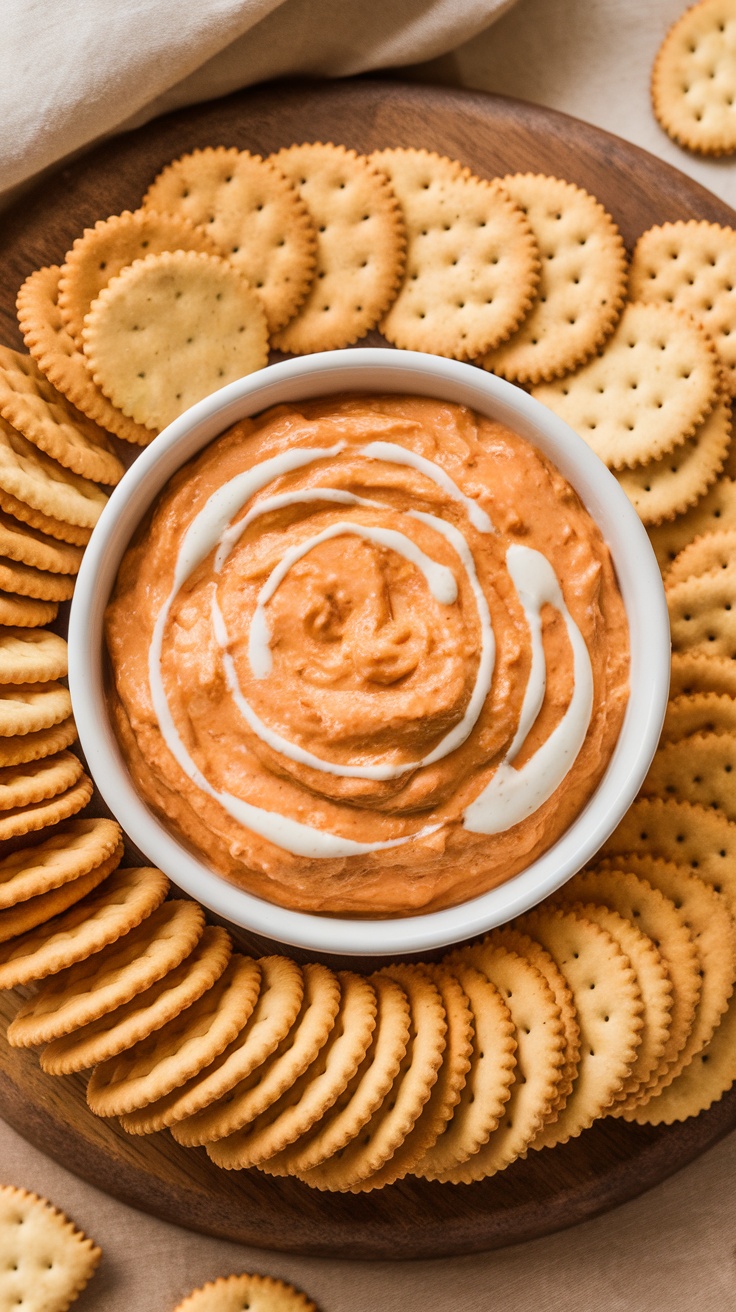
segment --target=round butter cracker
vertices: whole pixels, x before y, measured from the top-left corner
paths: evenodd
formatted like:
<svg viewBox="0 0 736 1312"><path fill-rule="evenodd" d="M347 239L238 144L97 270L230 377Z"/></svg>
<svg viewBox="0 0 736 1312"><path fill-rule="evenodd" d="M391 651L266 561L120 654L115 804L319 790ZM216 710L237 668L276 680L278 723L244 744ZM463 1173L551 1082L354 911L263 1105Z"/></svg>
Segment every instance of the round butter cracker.
<svg viewBox="0 0 736 1312"><path fill-rule="evenodd" d="M734 108L736 81L736 17L731 0L699 0L673 24L658 51L652 71L651 94L654 112L664 130L680 145L702 154L718 156L736 151L736 115Z"/></svg>

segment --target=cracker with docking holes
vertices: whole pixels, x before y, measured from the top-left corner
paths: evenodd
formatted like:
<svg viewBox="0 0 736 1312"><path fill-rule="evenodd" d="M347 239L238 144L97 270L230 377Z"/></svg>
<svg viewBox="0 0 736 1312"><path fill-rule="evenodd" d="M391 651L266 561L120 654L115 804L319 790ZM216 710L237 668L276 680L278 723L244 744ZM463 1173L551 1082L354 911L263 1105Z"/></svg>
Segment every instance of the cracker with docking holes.
<svg viewBox="0 0 736 1312"><path fill-rule="evenodd" d="M419 1011L429 1008L433 1017L438 1015L435 996L415 986L417 974L429 978L438 991L444 1029L437 1075L429 1096L400 1144L380 1168L351 1188L352 1193L369 1192L392 1184L408 1175L434 1144L444 1129L457 1101L457 1097L464 1082L468 1063L467 1046L461 1043L461 1049L448 1045L449 1024L446 999L452 1004L459 992L462 1003L462 993L456 980L448 973L400 963L386 968L407 992L415 1019L414 1026L418 1036L420 1030ZM387 1111L387 1119L392 1113L390 1106Z"/></svg>
<svg viewBox="0 0 736 1312"><path fill-rule="evenodd" d="M0 688L0 738L30 733L59 724L71 714L71 699L67 688L54 680L37 683L3 684Z"/></svg>
<svg viewBox="0 0 736 1312"><path fill-rule="evenodd" d="M673 521L649 528L648 534L662 572L667 569L682 550L701 535L718 530L736 528L736 482L730 478L720 477L697 503Z"/></svg>
<svg viewBox="0 0 736 1312"><path fill-rule="evenodd" d="M174 1312L241 1312L245 1307L252 1312L318 1312L316 1305L303 1293L285 1282L268 1277L247 1274L219 1278L195 1290L178 1305Z"/></svg>
<svg viewBox="0 0 736 1312"><path fill-rule="evenodd" d="M76 575L82 563L83 548L50 537L0 510L0 555L17 562L56 574Z"/></svg>
<svg viewBox="0 0 736 1312"><path fill-rule="evenodd" d="M21 936L0 948L0 988L9 988L41 979L81 960L113 942L144 919L165 899L169 881L160 871L149 868L137 869L117 869L102 885L86 898L39 928Z"/></svg>
<svg viewBox="0 0 736 1312"><path fill-rule="evenodd" d="M553 993L542 973L529 960L494 944L492 936L481 944L453 953L449 960L466 962L480 970L497 986L509 1010L516 1040L515 1063L509 1097L497 1125L477 1151L459 1165L451 1168L437 1177L444 1182L467 1183L487 1177L503 1169L525 1152L546 1121L557 1100L561 1081L565 1071L566 1034Z"/></svg>
<svg viewBox="0 0 736 1312"><path fill-rule="evenodd" d="M368 980L348 972L338 972L341 993L339 1010L327 1039L314 1060L268 1109L227 1140L231 1164L240 1168L260 1165L308 1132L344 1091L366 1054L375 1025L376 1003L375 991ZM169 1110L163 1099L145 1109L122 1118L123 1127L130 1133L148 1133L167 1126Z"/></svg>
<svg viewBox="0 0 736 1312"><path fill-rule="evenodd" d="M28 932L60 915L95 889L117 868L123 857L123 844L122 838L111 855L87 872L76 877L57 887L15 903L0 911L0 943L5 943ZM54 834L63 832L58 828Z"/></svg>
<svg viewBox="0 0 736 1312"><path fill-rule="evenodd" d="M36 994L22 1005L8 1028L8 1042L15 1047L28 1047L50 1042L111 1013L176 968L194 949L204 931L204 911L196 902L167 900L142 922L103 951L73 965L44 981Z"/></svg>
<svg viewBox="0 0 736 1312"><path fill-rule="evenodd" d="M660 743L675 742L682 738L701 733L736 733L736 699L728 694L706 693L697 693L690 695L677 695L668 702Z"/></svg>
<svg viewBox="0 0 736 1312"><path fill-rule="evenodd" d="M191 405L227 384L265 366L268 356L268 339L264 312L255 292L226 260L196 252L179 251L147 256L126 268L103 289L86 316L83 332L85 353L96 383L122 411L140 423L156 431L166 426Z"/></svg>
<svg viewBox="0 0 736 1312"><path fill-rule="evenodd" d="M498 1127L509 1099L515 1076L516 1058L516 1035L510 1011L498 987L481 971L458 958L446 968L454 974L469 1001L472 1023L469 1067L459 1098L443 1131L412 1169L412 1174L430 1180L439 1179L475 1155Z"/></svg>
<svg viewBox="0 0 736 1312"><path fill-rule="evenodd" d="M627 860L623 859L615 872L607 868L581 872L555 894L555 900L567 905L576 901L611 908L646 935L657 948L666 969L667 988L657 979L654 1000L657 1011L666 1013L667 1036L658 1064L642 1087L617 1100L608 1114L619 1116L637 1104L646 1093L665 1085L667 1075L684 1049L692 1029L701 992L701 957L695 935L672 900L673 894L653 886L645 877L628 870ZM684 873L684 880L692 878Z"/></svg>
<svg viewBox="0 0 736 1312"><path fill-rule="evenodd" d="M312 143L287 147L271 156L271 162L288 177L309 210L317 231L315 276L310 289L295 317L272 339L275 347L299 354L348 346L373 329L396 296L405 267L406 234L403 214L387 178L364 156L333 143Z"/></svg>
<svg viewBox="0 0 736 1312"><path fill-rule="evenodd" d="M10 809L30 805L56 796L77 783L83 772L82 762L71 752L63 751L57 754L26 765L0 768L0 813Z"/></svg>
<svg viewBox="0 0 736 1312"><path fill-rule="evenodd" d="M186 219L149 210L139 210L133 213L128 211L97 222L93 228L86 228L82 236L76 239L60 271L58 287L58 304L60 315L77 347L84 351L83 333L85 317L94 301L110 281L135 261L151 255L174 251L194 251L216 256L224 254L204 229L197 228Z"/></svg>
<svg viewBox="0 0 736 1312"><path fill-rule="evenodd" d="M45 601L4 592L0 592L0 625L4 626L33 628L52 623L58 614L58 603L50 601Z"/></svg>
<svg viewBox="0 0 736 1312"><path fill-rule="evenodd" d="M724 657L715 657L691 652L673 653L671 664L670 699L673 700L681 696L705 695L712 694L736 699L736 667L733 662Z"/></svg>
<svg viewBox="0 0 736 1312"><path fill-rule="evenodd" d="M408 1047L410 1032L410 1008L406 991L386 976L379 974L371 978L377 1001L376 1023L371 1042L363 1061L343 1093L309 1133L277 1155L262 1164L262 1170L271 1175L294 1175L308 1171L338 1153L356 1137L385 1099L393 1085Z"/></svg>
<svg viewBox="0 0 736 1312"><path fill-rule="evenodd" d="M722 469L731 441L731 410L729 400L723 396L692 436L667 453L636 468L625 468L615 472L618 481L645 525L659 524L682 513L695 504L715 481Z"/></svg>
<svg viewBox="0 0 736 1312"><path fill-rule="evenodd" d="M636 1062L643 1024L643 1004L640 990L629 959L607 931L572 910L541 908L526 914L518 923L522 931L537 939L553 958L566 978L572 990L580 1029L580 1053L577 1076L571 1093L556 1120L543 1126L530 1146L537 1149L565 1142L578 1135L611 1106L625 1085Z"/></svg>
<svg viewBox="0 0 736 1312"><path fill-rule="evenodd" d="M65 1312L89 1282L100 1260L101 1250L50 1203L37 1195L11 1185L0 1185L0 1308L20 1308L25 1312Z"/></svg>
<svg viewBox="0 0 736 1312"><path fill-rule="evenodd" d="M72 784L52 796L7 807L0 811L0 842L24 836L33 832L49 828L79 813L92 798L94 787L90 778L80 770L80 777Z"/></svg>
<svg viewBox="0 0 736 1312"><path fill-rule="evenodd" d="M621 1089L615 1096L612 1110L632 1097L638 1097L658 1077L671 1033L672 985L665 962L656 944L631 920L611 908L600 903L578 902L570 903L566 901L563 905L596 924L611 936L631 963L642 998L643 1006L640 1040L630 1073Z"/></svg>
<svg viewBox="0 0 736 1312"><path fill-rule="evenodd" d="M179 1142L201 1144L219 1140L239 1130L266 1111L303 1073L316 1058L328 1039L334 1025L340 1002L340 985L330 969L316 963L308 963L303 968L304 988L301 1004L293 1024L268 1058L215 1101L208 1103L203 1110L175 1124L174 1133ZM225 1063L233 1071L239 1060L235 1059ZM221 1070L216 1078L222 1081L224 1074Z"/></svg>
<svg viewBox="0 0 736 1312"><path fill-rule="evenodd" d="M0 767L23 764L55 753L73 744L77 736L74 718L70 715L56 725L23 734L0 738Z"/></svg>
<svg viewBox="0 0 736 1312"><path fill-rule="evenodd" d="M0 588L7 592L21 597L39 600L43 602L59 602L68 600L72 597L74 589L74 580L72 576L48 572L12 560L0 558Z"/></svg>
<svg viewBox="0 0 736 1312"><path fill-rule="evenodd" d="M718 812L689 802L655 798L640 798L630 808L614 832L601 849L600 857L617 857L623 854L633 853L655 857L689 867L701 879L723 894L732 916L736 917L736 826Z"/></svg>
<svg viewBox="0 0 736 1312"><path fill-rule="evenodd" d="M736 822L736 732L695 732L659 746L641 789L642 796L672 798L718 809L732 822Z"/></svg>
<svg viewBox="0 0 736 1312"><path fill-rule="evenodd" d="M736 610L733 605L736 594L736 563L725 570L717 568L704 575L677 583L667 590L667 596L673 651L693 651L732 659L736 658Z"/></svg>
<svg viewBox="0 0 736 1312"><path fill-rule="evenodd" d="M44 518L50 518L72 527L90 530L94 527L108 499L96 484L69 471L38 449L18 432L5 420L0 417L0 487L10 497L24 504Z"/></svg>
<svg viewBox="0 0 736 1312"><path fill-rule="evenodd" d="M736 1079L736 1008L733 996L716 1027L710 1040L697 1052L685 1068L663 1092L638 1108L630 1118L641 1124L669 1124L689 1118L708 1108L730 1088Z"/></svg>
<svg viewBox="0 0 736 1312"><path fill-rule="evenodd" d="M651 94L654 112L663 129L680 145L702 154L719 156L736 150L736 129L733 106L736 95L736 18L731 0L698 0L672 25L658 51L652 71Z"/></svg>
<svg viewBox="0 0 736 1312"><path fill-rule="evenodd" d="M58 287L61 270L57 265L39 270L30 275L20 288L17 299L18 318L25 344L45 376L79 410L98 425L133 445L146 446L156 435L149 429L136 423L117 409L94 382L82 350L78 348L67 330L58 308Z"/></svg>
<svg viewBox="0 0 736 1312"><path fill-rule="evenodd" d="M666 588L693 577L698 577L719 569L726 570L736 564L736 529L724 529L719 531L704 534L684 548L675 558L666 572L664 579ZM733 671L730 685L717 691L733 691L730 695L736 695L736 670L727 658L719 659Z"/></svg>
<svg viewBox="0 0 736 1312"><path fill-rule="evenodd" d="M203 1072L151 1105L152 1114L166 1115L166 1125L173 1125L195 1115L219 1099L265 1062L289 1034L300 1011L304 994L304 977L300 967L288 958L274 956L260 959L260 989L252 1010L240 1032L218 1057Z"/></svg>
<svg viewBox="0 0 736 1312"><path fill-rule="evenodd" d="M68 650L66 641L58 635L41 629L27 631L20 629L7 628L0 631L0 685L51 682L65 677L68 669Z"/></svg>
<svg viewBox="0 0 736 1312"><path fill-rule="evenodd" d="M86 1070L131 1048L176 1017L201 997L220 978L231 957L231 942L229 934L221 927L207 926L194 949L179 966L125 1004L65 1036L52 1041L43 1049L40 1059L41 1066L48 1074L61 1075Z"/></svg>
<svg viewBox="0 0 736 1312"><path fill-rule="evenodd" d="M582 189L559 178L530 173L503 176L500 184L526 215L539 248L541 272L535 300L521 325L508 340L482 358L483 367L512 381L535 383L562 375L583 363L603 345L620 316L626 291L627 263L623 241L614 220L594 197Z"/></svg>
<svg viewBox="0 0 736 1312"><path fill-rule="evenodd" d="M704 221L689 220L651 227L638 239L632 257L629 278L629 290L631 299L644 302L666 302L689 313L701 323L715 345L729 391L736 392L736 335L732 327L736 313L736 233L733 229Z"/></svg>
<svg viewBox="0 0 736 1312"><path fill-rule="evenodd" d="M658 459L691 436L713 408L720 396L719 363L713 346L696 320L668 305L628 304L602 353L565 378L532 386L532 395L569 423L611 469L618 470Z"/></svg>
<svg viewBox="0 0 736 1312"><path fill-rule="evenodd" d="M64 467L85 478L109 485L118 484L124 472L124 466L115 454L103 429L70 404L45 376L32 356L0 346L0 415L33 444Z"/></svg>
<svg viewBox="0 0 736 1312"><path fill-rule="evenodd" d="M121 829L114 820L101 818L90 820L73 820L41 842L29 848L20 849L0 859L0 908L6 908L57 888L87 873L112 855L118 848L121 841Z"/></svg>
<svg viewBox="0 0 736 1312"><path fill-rule="evenodd" d="M488 939L495 945L502 947L530 960L545 978L552 992L559 1010L565 1036L564 1063L555 1101L550 1109L549 1120L553 1120L564 1106L573 1086L577 1074L580 1049L580 1032L572 992L564 976L550 954L544 950L540 943L510 926L505 926L494 931Z"/></svg>
<svg viewBox="0 0 736 1312"><path fill-rule="evenodd" d="M394 345L465 360L479 357L508 339L530 309L539 283L539 253L528 220L497 180L480 180L458 162L424 150L399 148L376 151L369 159L386 174L403 210L407 233L406 271L399 293L380 324L381 332Z"/></svg>
<svg viewBox="0 0 736 1312"><path fill-rule="evenodd" d="M370 1178L380 1172L401 1148L419 1120L436 1083L445 1047L446 1023L440 991L419 969L408 966L391 966L382 971L407 994L410 1006L410 1027L408 1045L394 1082L385 1098L357 1135L340 1152L307 1172L300 1172L299 1178L312 1187L323 1191L358 1192L373 1188ZM208 1153L217 1162L216 1145L208 1145Z"/></svg>
<svg viewBox="0 0 736 1312"><path fill-rule="evenodd" d="M206 232L257 292L265 312L269 333L275 333L293 317L307 296L315 271L317 236L312 218L294 180L288 178L273 162L235 148L218 147L192 151L167 165L150 186L143 200L143 207L182 216Z"/></svg>
<svg viewBox="0 0 736 1312"><path fill-rule="evenodd" d="M179 1086L208 1065L231 1041L251 1011L259 988L260 970L253 960L234 954L220 977L200 998L162 1027L130 1049L96 1066L87 1085L87 1103L98 1116L120 1115L143 1106Z"/></svg>

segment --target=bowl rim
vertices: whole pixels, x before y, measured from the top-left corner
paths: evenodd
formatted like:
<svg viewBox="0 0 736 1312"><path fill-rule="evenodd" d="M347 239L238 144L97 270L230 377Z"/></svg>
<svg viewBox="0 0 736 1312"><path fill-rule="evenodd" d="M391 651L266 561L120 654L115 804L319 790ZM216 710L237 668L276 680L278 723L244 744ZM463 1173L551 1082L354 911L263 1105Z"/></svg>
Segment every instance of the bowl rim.
<svg viewBox="0 0 736 1312"><path fill-rule="evenodd" d="M382 348L357 348L302 356L271 365L212 393L175 420L140 454L111 495L85 551L72 602L69 626L69 683L78 735L93 779L108 806L137 847L187 893L231 923L285 944L330 955L397 956L447 946L487 931L519 915L555 891L597 852L635 799L657 746L666 709L670 672L670 628L663 583L647 533L617 481L589 447L564 421L515 385L472 365L426 354ZM171 475L235 422L275 405L350 391L423 395L458 402L501 421L540 447L574 487L604 535L612 555L628 619L631 658L629 699L616 747L595 793L561 837L526 869L487 892L443 910L382 919L350 918L290 910L245 891L210 869L153 814L135 790L111 726L104 689L103 616L123 554L136 527Z"/></svg>

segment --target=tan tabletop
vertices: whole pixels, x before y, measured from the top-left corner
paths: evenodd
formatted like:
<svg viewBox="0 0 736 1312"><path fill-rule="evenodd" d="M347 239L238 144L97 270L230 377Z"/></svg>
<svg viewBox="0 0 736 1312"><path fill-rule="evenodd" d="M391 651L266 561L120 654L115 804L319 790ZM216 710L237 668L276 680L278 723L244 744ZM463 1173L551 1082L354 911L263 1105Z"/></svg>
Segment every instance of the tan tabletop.
<svg viewBox="0 0 736 1312"><path fill-rule="evenodd" d="M305 1288L326 1312L501 1312L700 1312L728 1312L736 1307L736 1135L656 1190L606 1216L554 1237L483 1256L416 1264L361 1263L313 1260L254 1250L192 1234L122 1206L58 1167L0 1122L0 1178L47 1195L100 1243L105 1253L96 1277L74 1307L83 1312L168 1312L194 1285L243 1269L281 1276ZM684 6L684 0L522 0L493 27L456 52L416 71L422 78L490 90L535 101L578 116L629 139L674 164L736 207L736 161L704 163L681 152L658 128L649 108L648 83L652 58L665 31Z"/></svg>

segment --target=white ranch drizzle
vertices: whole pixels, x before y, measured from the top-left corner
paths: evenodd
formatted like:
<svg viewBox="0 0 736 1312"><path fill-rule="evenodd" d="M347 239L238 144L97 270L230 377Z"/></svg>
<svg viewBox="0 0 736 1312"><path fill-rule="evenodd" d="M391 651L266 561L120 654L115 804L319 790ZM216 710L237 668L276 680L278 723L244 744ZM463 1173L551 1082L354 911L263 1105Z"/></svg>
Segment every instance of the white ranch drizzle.
<svg viewBox="0 0 736 1312"><path fill-rule="evenodd" d="M571 767L583 744L591 718L593 703L593 676L589 654L583 638L566 605L554 571L545 556L535 550L514 544L507 551L507 566L518 593L532 637L532 662L518 729L508 754L480 794L465 810L462 823L470 832L486 834L505 832L532 814L553 794ZM521 768L514 770L513 761L537 716L543 702L546 684L546 664L541 637L541 609L546 604L553 606L563 617L572 650L574 682L572 698L562 719L545 741Z"/></svg>
<svg viewBox="0 0 736 1312"><path fill-rule="evenodd" d="M518 728L508 754L478 798L464 812L463 825L472 832L500 833L527 817L553 793L576 758L586 734L592 711L592 670L584 640L567 609L553 569L542 553L511 545L506 556L509 570L520 597L532 640L532 662ZM227 792L213 788L194 762L176 730L163 684L161 662L164 629L176 595L194 570L216 546L215 570L218 574L245 529L256 517L289 504L320 499L340 504L384 509L384 505L339 489L317 488L265 498L234 525L231 521L248 499L274 479L319 460L338 455L347 445L341 441L328 448L298 448L269 458L227 482L212 495L186 531L177 557L172 588L155 622L149 654L149 680L153 705L163 739L186 775L240 823L298 857L342 858L395 847L436 832L441 824L428 825L413 834L393 840L360 843L258 807ZM460 557L474 596L481 627L481 655L473 693L463 718L422 761L397 766L337 767L282 739L261 722L242 695L228 647L227 630L212 588L212 618L216 640L222 649L227 684L243 716L259 736L293 759L335 774L384 779L433 762L460 746L472 730L490 689L495 655L495 645L487 603L477 578L473 556L462 533L455 526L428 513L413 511L403 512L441 533ZM443 605L456 601L457 583L450 569L430 559L405 534L344 521L314 536L287 552L262 588L251 628L250 661L258 677L265 677L270 667L269 635L263 607L293 563L320 542L349 531L399 551L420 567L434 596ZM540 749L519 771L511 765L543 704L547 675L541 633L541 607L547 602L563 615L573 651L575 691L564 717ZM375 441L355 450L359 455L415 468L465 506L471 522L479 532L496 532L487 514L434 463L394 443Z"/></svg>

